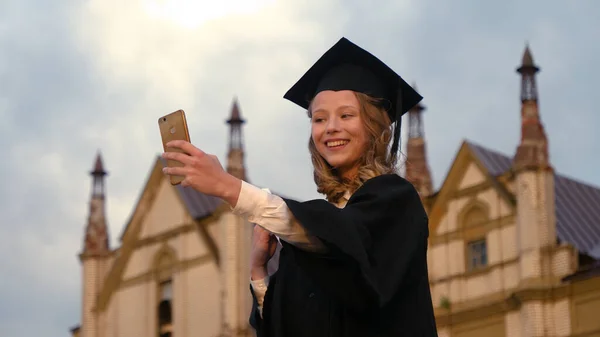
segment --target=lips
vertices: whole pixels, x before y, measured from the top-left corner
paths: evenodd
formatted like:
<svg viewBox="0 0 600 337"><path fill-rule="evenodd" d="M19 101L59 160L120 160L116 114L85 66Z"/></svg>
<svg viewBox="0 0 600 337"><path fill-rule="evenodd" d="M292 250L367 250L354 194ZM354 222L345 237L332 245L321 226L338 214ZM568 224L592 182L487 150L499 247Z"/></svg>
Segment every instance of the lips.
<svg viewBox="0 0 600 337"><path fill-rule="evenodd" d="M328 148L337 148L342 147L349 143L349 140L328 140L330 141L326 141L325 143Z"/></svg>

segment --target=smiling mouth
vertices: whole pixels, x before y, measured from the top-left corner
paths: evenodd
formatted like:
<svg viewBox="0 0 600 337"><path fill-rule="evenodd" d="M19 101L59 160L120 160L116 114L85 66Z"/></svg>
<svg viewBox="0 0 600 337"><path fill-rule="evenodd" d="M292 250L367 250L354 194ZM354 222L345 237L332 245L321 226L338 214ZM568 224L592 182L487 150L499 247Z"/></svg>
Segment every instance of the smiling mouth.
<svg viewBox="0 0 600 337"><path fill-rule="evenodd" d="M329 148L337 148L342 147L349 143L349 140L337 140L335 141L330 141L326 142L326 146Z"/></svg>

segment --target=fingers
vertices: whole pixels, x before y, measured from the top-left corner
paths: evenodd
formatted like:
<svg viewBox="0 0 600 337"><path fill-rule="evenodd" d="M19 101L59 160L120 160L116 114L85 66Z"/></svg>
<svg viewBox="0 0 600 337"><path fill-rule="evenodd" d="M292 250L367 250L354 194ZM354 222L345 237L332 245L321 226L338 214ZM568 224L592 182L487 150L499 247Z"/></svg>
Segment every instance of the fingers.
<svg viewBox="0 0 600 337"><path fill-rule="evenodd" d="M199 157L204 155L205 153L190 143L186 141L182 140L174 140L167 143L166 146L172 148L177 148L182 150L186 153L192 156L195 156Z"/></svg>
<svg viewBox="0 0 600 337"><path fill-rule="evenodd" d="M192 165L194 158L186 154L178 152L165 152L161 155L164 159L173 160L177 161L185 165Z"/></svg>
<svg viewBox="0 0 600 337"><path fill-rule="evenodd" d="M187 176L188 172L189 174L189 169L185 167L164 167L162 172L168 175L181 176Z"/></svg>

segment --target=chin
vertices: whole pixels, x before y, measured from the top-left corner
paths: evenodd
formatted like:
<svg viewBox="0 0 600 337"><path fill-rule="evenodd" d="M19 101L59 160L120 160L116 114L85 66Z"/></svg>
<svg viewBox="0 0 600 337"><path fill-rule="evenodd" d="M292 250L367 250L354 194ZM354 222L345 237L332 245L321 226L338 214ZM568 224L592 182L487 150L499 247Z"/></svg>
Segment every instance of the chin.
<svg viewBox="0 0 600 337"><path fill-rule="evenodd" d="M356 155L356 151L352 151L352 149L345 149L341 151L331 151L326 148L324 149L317 149L320 153L322 158L333 168L338 170L354 166L358 161L360 159L360 155Z"/></svg>
<svg viewBox="0 0 600 337"><path fill-rule="evenodd" d="M335 169L341 169L352 166L350 160L341 159L337 158L332 158L331 160L327 160L327 157L326 160L330 166L331 166Z"/></svg>

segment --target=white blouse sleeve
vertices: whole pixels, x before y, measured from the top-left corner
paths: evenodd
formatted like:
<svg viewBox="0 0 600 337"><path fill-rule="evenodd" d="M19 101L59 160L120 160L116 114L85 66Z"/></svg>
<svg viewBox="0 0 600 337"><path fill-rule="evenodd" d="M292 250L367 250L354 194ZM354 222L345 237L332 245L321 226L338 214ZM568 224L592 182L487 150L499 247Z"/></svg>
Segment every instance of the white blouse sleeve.
<svg viewBox="0 0 600 337"><path fill-rule="evenodd" d="M281 239L301 249L309 251L319 251L325 248L317 237L309 235L305 229L294 219L285 202L281 197L271 194L268 189L261 189L242 180L241 191L236 205L232 210L233 213L242 217L246 218L249 222L257 224Z"/></svg>

